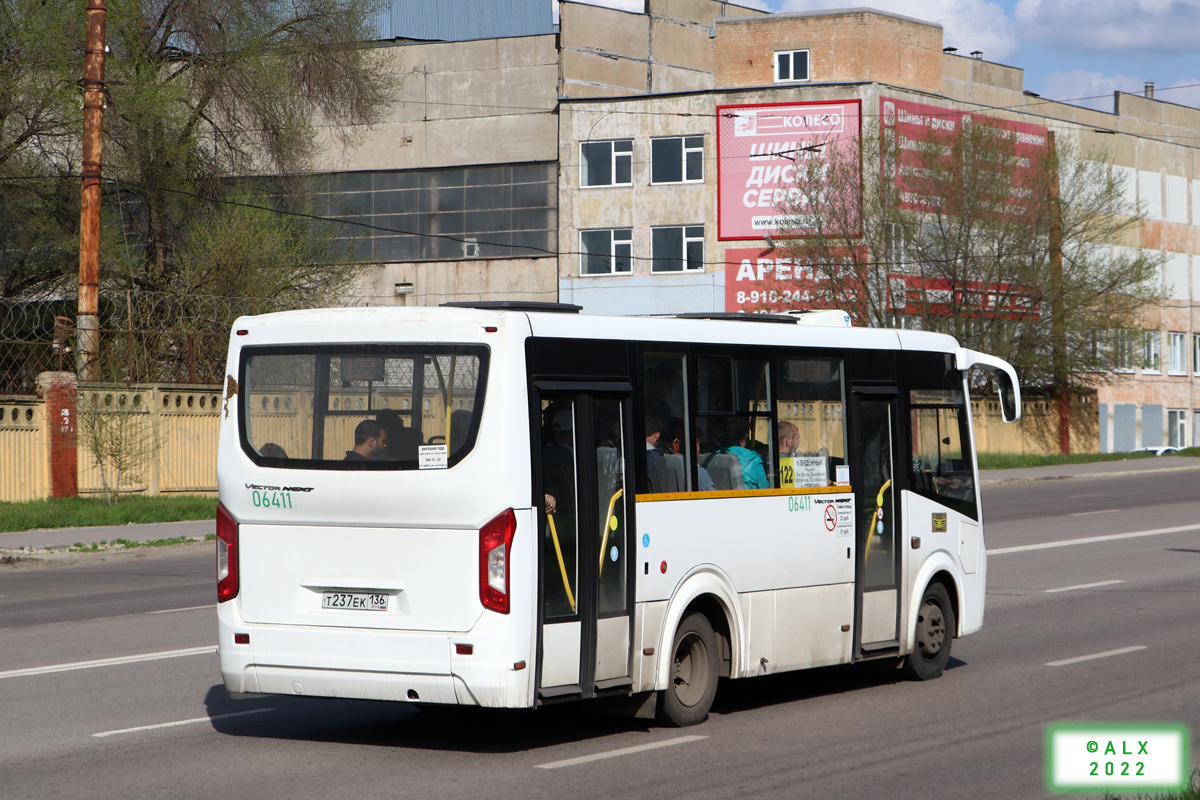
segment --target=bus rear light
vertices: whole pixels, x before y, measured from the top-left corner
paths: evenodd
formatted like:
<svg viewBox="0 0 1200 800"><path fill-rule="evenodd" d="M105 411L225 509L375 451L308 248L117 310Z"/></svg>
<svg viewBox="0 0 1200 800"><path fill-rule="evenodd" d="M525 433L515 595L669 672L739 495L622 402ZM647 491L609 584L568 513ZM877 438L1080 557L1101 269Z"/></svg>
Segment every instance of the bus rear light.
<svg viewBox="0 0 1200 800"><path fill-rule="evenodd" d="M224 602L236 598L239 589L238 546L238 523L230 514L222 503L218 503L216 524L217 542L217 602Z"/></svg>
<svg viewBox="0 0 1200 800"><path fill-rule="evenodd" d="M509 555L513 538L516 530L516 517L511 508L504 511L482 527L480 531L480 547L479 584L480 600L484 607L503 614L508 614L510 609L509 594Z"/></svg>
<svg viewBox="0 0 1200 800"><path fill-rule="evenodd" d="M456 655L473 655L473 644L456 644Z"/></svg>
<svg viewBox="0 0 1200 800"><path fill-rule="evenodd" d="M250 644L250 638L248 633L234 633L234 644Z"/></svg>

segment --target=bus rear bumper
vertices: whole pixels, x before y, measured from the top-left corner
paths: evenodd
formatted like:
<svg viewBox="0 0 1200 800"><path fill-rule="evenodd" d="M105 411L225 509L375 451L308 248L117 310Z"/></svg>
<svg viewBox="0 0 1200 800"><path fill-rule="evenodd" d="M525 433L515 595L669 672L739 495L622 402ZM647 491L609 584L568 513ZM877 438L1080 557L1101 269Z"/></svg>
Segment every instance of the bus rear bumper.
<svg viewBox="0 0 1200 800"><path fill-rule="evenodd" d="M456 644L465 638L461 633L324 628L244 623L235 607L219 607L219 664L226 690L236 693L254 693L516 708L532 707L530 670L513 671L511 664L495 664L488 648L476 646L469 655L456 653ZM248 634L248 644L236 644L235 634Z"/></svg>

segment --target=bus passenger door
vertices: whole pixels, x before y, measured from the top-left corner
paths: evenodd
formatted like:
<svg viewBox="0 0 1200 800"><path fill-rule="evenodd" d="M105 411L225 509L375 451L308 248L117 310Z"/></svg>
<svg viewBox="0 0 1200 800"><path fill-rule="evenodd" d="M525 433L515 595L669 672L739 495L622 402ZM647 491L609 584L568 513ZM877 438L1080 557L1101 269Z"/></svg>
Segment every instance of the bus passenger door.
<svg viewBox="0 0 1200 800"><path fill-rule="evenodd" d="M896 502L898 492L893 482L896 471L896 454L903 451L898 442L897 390L894 386L853 387L853 435L857 441L852 449L851 476L856 502L856 543L858 559L856 565L856 658L867 658L897 650L899 646L898 634L901 521Z"/></svg>
<svg viewBox="0 0 1200 800"><path fill-rule="evenodd" d="M631 460L626 457L631 431L629 393L574 391L558 383L554 392L539 388L540 425L539 446L544 507L540 545L540 595L542 604L538 687L540 699L592 697L600 693L627 691L631 684L632 584L628 514L634 504L626 489L632 485Z"/></svg>

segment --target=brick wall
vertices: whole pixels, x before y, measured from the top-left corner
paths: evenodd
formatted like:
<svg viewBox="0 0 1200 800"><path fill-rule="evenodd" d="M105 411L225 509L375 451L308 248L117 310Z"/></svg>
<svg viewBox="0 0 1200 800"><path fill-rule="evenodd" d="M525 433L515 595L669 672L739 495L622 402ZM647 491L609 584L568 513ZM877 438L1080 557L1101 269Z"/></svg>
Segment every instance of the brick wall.
<svg viewBox="0 0 1200 800"><path fill-rule="evenodd" d="M833 12L808 12L734 21L716 20L716 88L761 86L774 84L774 52L779 50L808 49L810 62L810 82L873 81L937 93L943 89L942 58L943 32L941 26L875 11L864 10L851 13Z"/></svg>
<svg viewBox="0 0 1200 800"><path fill-rule="evenodd" d="M62 372L47 372L39 375L37 381L38 393L46 402L46 421L48 433L48 457L50 469L50 497L75 497L78 493L78 465L76 425L76 377L74 373Z"/></svg>

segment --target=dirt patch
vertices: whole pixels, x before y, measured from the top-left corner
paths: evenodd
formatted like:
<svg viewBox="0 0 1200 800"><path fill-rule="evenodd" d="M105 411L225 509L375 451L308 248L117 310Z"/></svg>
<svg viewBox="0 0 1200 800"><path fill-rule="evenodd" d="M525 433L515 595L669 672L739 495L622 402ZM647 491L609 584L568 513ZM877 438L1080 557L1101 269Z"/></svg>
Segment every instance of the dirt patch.
<svg viewBox="0 0 1200 800"><path fill-rule="evenodd" d="M105 562L153 559L215 551L215 541L191 541L177 544L128 548L121 547L103 548L93 551L72 551L66 548L48 548L0 549L0 570L10 569L20 570L74 566Z"/></svg>

